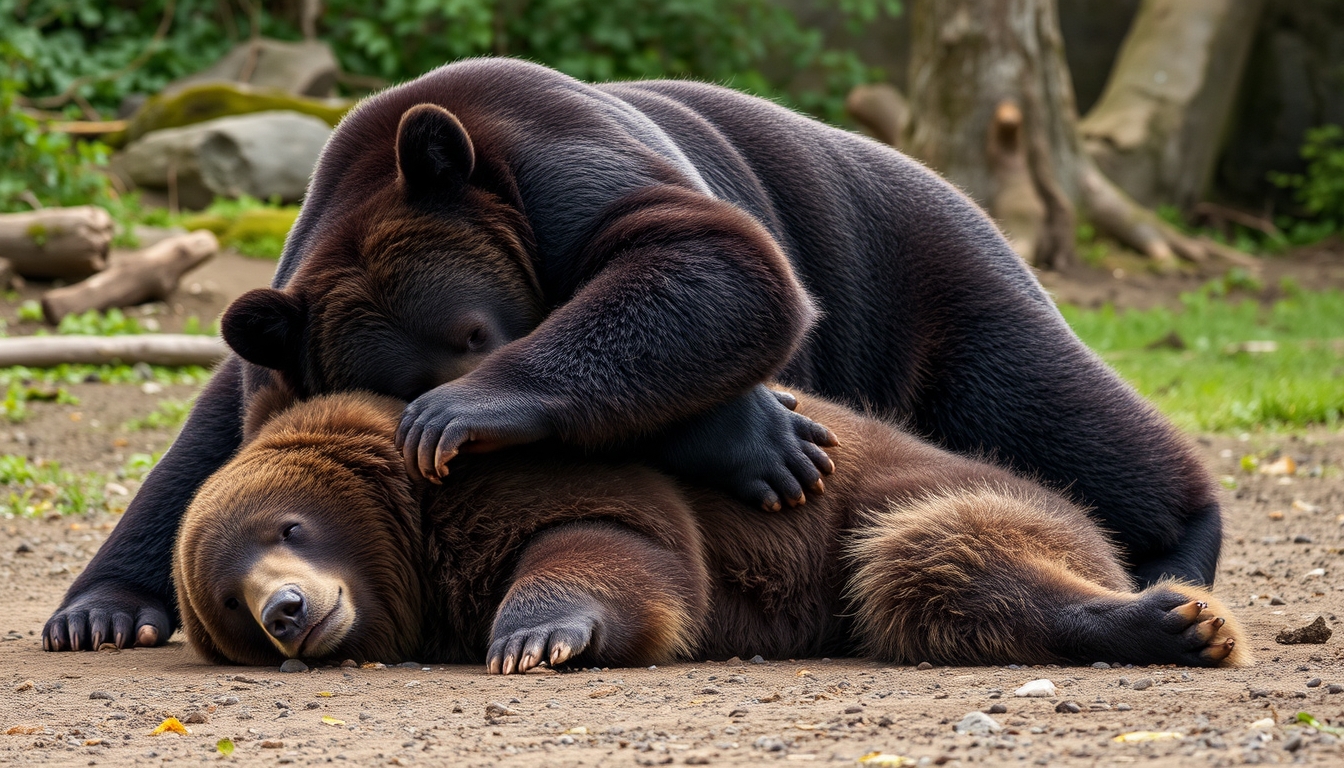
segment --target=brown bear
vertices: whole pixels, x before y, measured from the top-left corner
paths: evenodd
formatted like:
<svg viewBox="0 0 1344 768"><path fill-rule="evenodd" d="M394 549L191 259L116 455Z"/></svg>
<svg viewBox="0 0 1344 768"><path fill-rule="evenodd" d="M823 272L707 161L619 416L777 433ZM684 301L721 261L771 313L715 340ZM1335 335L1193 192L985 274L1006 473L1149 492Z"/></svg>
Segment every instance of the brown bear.
<svg viewBox="0 0 1344 768"><path fill-rule="evenodd" d="M329 395L295 403L274 388L255 401L248 419L250 442L202 487L184 518L174 558L175 582L187 635L200 653L212 660L266 665L287 657L461 663L487 661L489 671L506 674L575 659L597 665L639 665L681 658L774 657L860 654L888 661L966 664L1128 662L1202 666L1247 664L1249 658L1232 616L1204 590L1173 581L1135 591L1107 536L1080 508L1060 495L996 466L942 451L892 426L817 398L798 394L798 412L831 426L841 439L827 492L803 506L769 514L720 492L684 486L646 466L588 459L545 443L462 460L439 486L413 482L393 441L404 402L361 392Z"/></svg>

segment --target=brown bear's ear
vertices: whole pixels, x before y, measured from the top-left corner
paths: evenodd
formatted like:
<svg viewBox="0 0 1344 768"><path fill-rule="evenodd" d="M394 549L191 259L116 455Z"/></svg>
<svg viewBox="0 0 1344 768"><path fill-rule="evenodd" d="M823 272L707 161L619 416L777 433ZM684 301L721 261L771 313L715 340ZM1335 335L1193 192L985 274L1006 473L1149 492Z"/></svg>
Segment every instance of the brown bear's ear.
<svg viewBox="0 0 1344 768"><path fill-rule="evenodd" d="M226 343L243 359L257 365L279 371L292 371L300 357L307 312L302 299L273 289L263 288L249 291L238 298L228 307L221 320L221 332Z"/></svg>
<svg viewBox="0 0 1344 768"><path fill-rule="evenodd" d="M406 111L400 121L397 143L397 159L402 179L409 197L456 195L464 189L474 167L475 159L473 144L466 130L455 116L444 108L430 104L420 104Z"/></svg>

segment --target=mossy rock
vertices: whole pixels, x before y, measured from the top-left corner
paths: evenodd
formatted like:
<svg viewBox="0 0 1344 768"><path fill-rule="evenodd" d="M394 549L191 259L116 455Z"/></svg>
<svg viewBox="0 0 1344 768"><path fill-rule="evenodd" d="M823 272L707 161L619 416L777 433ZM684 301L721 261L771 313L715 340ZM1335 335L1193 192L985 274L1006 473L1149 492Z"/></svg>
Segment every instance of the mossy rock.
<svg viewBox="0 0 1344 768"><path fill-rule="evenodd" d="M232 221L219 237L225 247L233 248L244 255L262 258L279 258L286 238L298 215L298 207L275 209L260 209L245 211Z"/></svg>
<svg viewBox="0 0 1344 768"><path fill-rule="evenodd" d="M180 223L187 231L208 230L221 239L232 223L231 219L219 215L203 213L185 217Z"/></svg>
<svg viewBox="0 0 1344 768"><path fill-rule="evenodd" d="M334 127L356 102L351 100L306 98L275 89L256 88L244 85L215 82L185 88L179 91L152 96L137 111L124 131L109 135L104 139L111 145L120 147L152 131L185 126L226 116L276 110L289 110L314 116Z"/></svg>

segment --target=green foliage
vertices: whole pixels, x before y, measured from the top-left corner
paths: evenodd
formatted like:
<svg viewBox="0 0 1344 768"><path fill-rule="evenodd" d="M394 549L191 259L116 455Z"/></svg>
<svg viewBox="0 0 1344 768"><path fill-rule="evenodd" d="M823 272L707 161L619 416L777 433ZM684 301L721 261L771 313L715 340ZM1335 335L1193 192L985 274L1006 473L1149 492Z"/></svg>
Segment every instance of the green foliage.
<svg viewBox="0 0 1344 768"><path fill-rule="evenodd" d="M1344 125L1325 125L1307 131L1300 154L1307 163L1306 174L1271 174L1271 180L1280 187L1296 189L1295 196L1306 212L1322 223L1329 223L1329 230L1337 230L1344 225Z"/></svg>
<svg viewBox="0 0 1344 768"><path fill-rule="evenodd" d="M66 315L59 323L57 330L58 334L77 335L113 336L138 334L146 332L136 318L125 315L121 309L112 308L103 312L91 309L81 314Z"/></svg>
<svg viewBox="0 0 1344 768"><path fill-rule="evenodd" d="M14 382L54 384L101 383L116 384L137 383L153 381L163 385L176 384L199 386L205 383L211 375L210 369L199 366L171 367L143 365L109 365L64 364L48 368L31 368L23 366L0 368L0 386L8 386Z"/></svg>
<svg viewBox="0 0 1344 768"><path fill-rule="evenodd" d="M123 512L128 498L124 496L108 498L105 490L109 482L120 480L141 480L157 462L161 454L133 454L123 467L112 473L78 473L63 469L57 461L31 460L20 454L0 454L0 496L0 515L36 516L50 514L82 514L105 510Z"/></svg>
<svg viewBox="0 0 1344 768"><path fill-rule="evenodd" d="M132 141L151 131L188 125L227 116L253 113L272 110L287 110L315 116L334 127L355 102L351 101L336 102L300 97L277 91L246 91L234 85L222 83L207 83L150 97L135 114L124 133L108 137L109 143L118 146L126 141Z"/></svg>
<svg viewBox="0 0 1344 768"><path fill-rule="evenodd" d="M158 402L157 409L146 416L129 420L122 426L125 431L139 431L153 429L163 429L174 428L181 425L189 414L195 399L165 399Z"/></svg>
<svg viewBox="0 0 1344 768"><path fill-rule="evenodd" d="M30 414L27 408L27 403L33 401L54 402L60 404L76 405L81 401L64 387L52 388L35 387L12 381L8 385L4 399L0 403L0 412L10 423L20 423L26 420Z"/></svg>
<svg viewBox="0 0 1344 768"><path fill-rule="evenodd" d="M113 196L108 178L96 169L107 164L108 148L99 142L73 142L68 134L46 131L39 120L21 111L17 103L17 83L0 75L0 213L31 210L35 200L44 206L78 205L91 203L106 204ZM0 54L0 67L5 66L4 56Z"/></svg>
<svg viewBox="0 0 1344 768"><path fill-rule="evenodd" d="M783 96L802 71L819 72L819 80L789 95L793 103L824 116L839 118L847 88L872 76L854 53L827 47L820 30L802 25L787 4L771 0L418 0L327 0L318 29L347 71L400 82L457 59L492 54L528 58L589 81L651 77L692 77L721 82L756 93ZM117 75L84 84L77 92L98 108L110 112L127 93L156 93L171 80L206 67L251 33L249 19L236 13L238 4L221 0L176 0L169 35L155 43L153 37L165 9L165 0L0 0L0 44L20 63L15 74L24 93L34 96L58 94L79 77ZM851 30L901 11L900 0L813 0L815 7L834 7L845 15ZM260 32L269 37L295 39L294 3L254 0Z"/></svg>
<svg viewBox="0 0 1344 768"><path fill-rule="evenodd" d="M266 203L245 195L237 199L218 198L203 212L179 217L175 223L190 230L205 229L212 231L219 239L223 247L232 248L247 256L276 259L281 255L286 237L298 216L299 208L295 206L283 206L276 202Z"/></svg>
<svg viewBox="0 0 1344 768"><path fill-rule="evenodd" d="M1282 285L1286 298L1266 307L1252 301L1227 301L1228 281L1222 281L1182 296L1181 311L1162 309L1118 312L1109 306L1095 312L1062 305L1061 312L1081 338L1181 427L1200 431L1292 427L1314 424L1338 425L1344 418L1344 295L1338 291L1313 293Z"/></svg>

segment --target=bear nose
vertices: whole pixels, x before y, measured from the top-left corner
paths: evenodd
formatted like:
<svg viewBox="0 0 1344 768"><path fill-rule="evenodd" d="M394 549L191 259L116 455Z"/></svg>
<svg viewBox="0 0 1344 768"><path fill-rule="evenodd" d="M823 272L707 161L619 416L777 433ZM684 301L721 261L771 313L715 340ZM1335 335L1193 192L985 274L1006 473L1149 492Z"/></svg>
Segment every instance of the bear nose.
<svg viewBox="0 0 1344 768"><path fill-rule="evenodd" d="M299 638L307 625L306 602L303 593L295 586L289 585L279 590L270 597L263 609L261 617L265 630L277 640L283 643L291 642Z"/></svg>

